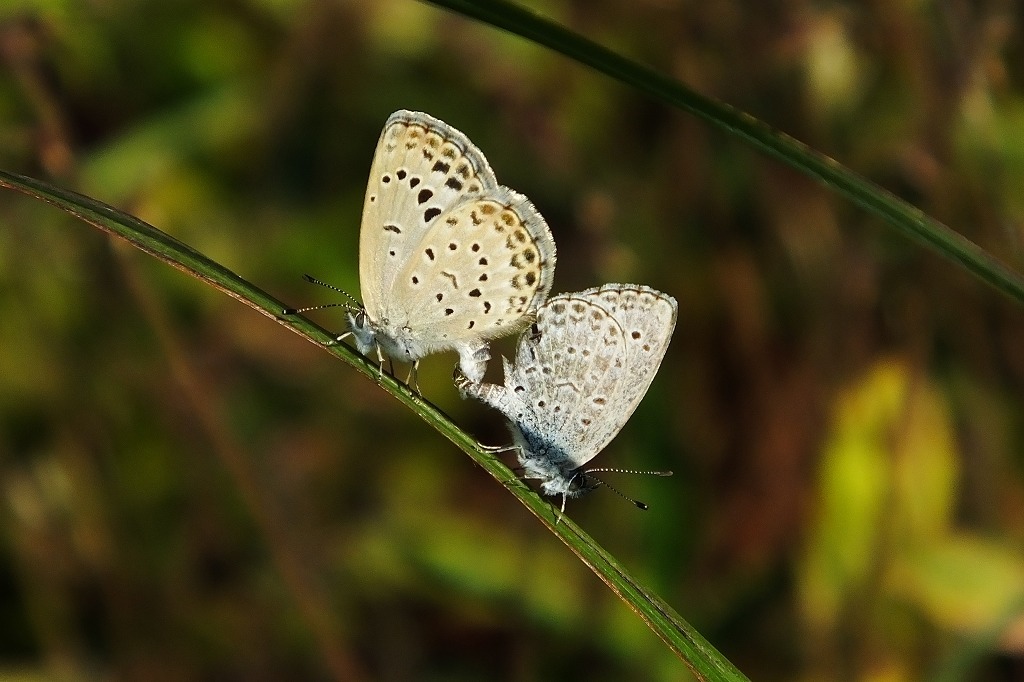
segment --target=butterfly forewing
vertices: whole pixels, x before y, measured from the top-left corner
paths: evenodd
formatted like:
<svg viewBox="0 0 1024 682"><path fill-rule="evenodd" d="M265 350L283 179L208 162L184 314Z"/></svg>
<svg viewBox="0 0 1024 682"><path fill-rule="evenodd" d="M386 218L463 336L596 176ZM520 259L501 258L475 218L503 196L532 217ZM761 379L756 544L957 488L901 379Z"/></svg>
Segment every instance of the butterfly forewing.
<svg viewBox="0 0 1024 682"><path fill-rule="evenodd" d="M402 268L422 239L437 223L441 215L465 198L494 190L497 186L494 175L482 153L463 134L439 120L419 112L399 111L389 117L379 140L372 164L365 198L360 241L360 275L363 303L370 319L380 320L382 308Z"/></svg>

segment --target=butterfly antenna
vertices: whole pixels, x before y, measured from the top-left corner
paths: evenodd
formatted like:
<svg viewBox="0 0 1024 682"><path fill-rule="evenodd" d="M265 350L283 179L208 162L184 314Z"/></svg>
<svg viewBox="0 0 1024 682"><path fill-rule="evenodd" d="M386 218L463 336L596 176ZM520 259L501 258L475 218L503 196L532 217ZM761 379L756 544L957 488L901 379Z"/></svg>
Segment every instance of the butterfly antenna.
<svg viewBox="0 0 1024 682"><path fill-rule="evenodd" d="M314 277L308 274L304 274L303 279L309 282L337 292L343 295L351 301L354 306L361 307L361 303L354 297L346 291L338 287L325 282Z"/></svg>
<svg viewBox="0 0 1024 682"><path fill-rule="evenodd" d="M342 289L318 279L308 274L304 274L303 279L308 282L319 285L323 287L339 293L348 298L351 303L330 303L301 308L285 308L281 314L292 315L310 311L336 307L343 307L349 310L358 310L362 307L359 301L350 294Z"/></svg>
<svg viewBox="0 0 1024 682"><path fill-rule="evenodd" d="M663 476L669 476L673 475L673 471L646 471L630 470L610 468L587 469L584 473L591 476L597 483L606 487L613 492L642 510L648 510L648 504L628 496L603 480L591 475L595 472L614 473L622 473Z"/></svg>
<svg viewBox="0 0 1024 682"><path fill-rule="evenodd" d="M287 315L293 315L311 311L337 307L343 307L347 309L352 309L351 305L347 303L327 303L329 304L324 304L300 308L289 308L283 309L282 314Z"/></svg>

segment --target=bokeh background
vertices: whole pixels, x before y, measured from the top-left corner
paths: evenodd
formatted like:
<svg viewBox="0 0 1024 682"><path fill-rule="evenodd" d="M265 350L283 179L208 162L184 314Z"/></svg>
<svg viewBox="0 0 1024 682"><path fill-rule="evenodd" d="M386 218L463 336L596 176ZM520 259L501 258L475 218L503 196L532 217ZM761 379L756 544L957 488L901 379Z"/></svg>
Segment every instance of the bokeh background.
<svg viewBox="0 0 1024 682"><path fill-rule="evenodd" d="M299 278L306 271L356 293L358 228L366 176L382 122L396 108L423 109L462 130L488 155L500 181L530 196L551 225L559 250L555 293L616 281L646 283L677 297L679 324L660 374L631 422L598 460L604 466L674 469L675 478L618 477L615 484L651 505L645 514L604 490L569 505L572 516L754 680L1024 680L1024 310L1019 306L820 186L702 123L533 44L412 0L178 0L174 2L7 0L0 9L0 166L75 189L141 216L294 306L338 300ZM646 627L497 484L429 427L356 372L241 304L33 199L0 191L0 678L78 680L681 680L689 674ZM1013 1L711 3L663 0L533 0L528 6L794 135L949 223L1018 269L1024 267L1024 11ZM508 441L499 416L458 398L450 382L453 355L422 362L422 392L486 443ZM325 310L314 318L339 330L342 316Z"/></svg>

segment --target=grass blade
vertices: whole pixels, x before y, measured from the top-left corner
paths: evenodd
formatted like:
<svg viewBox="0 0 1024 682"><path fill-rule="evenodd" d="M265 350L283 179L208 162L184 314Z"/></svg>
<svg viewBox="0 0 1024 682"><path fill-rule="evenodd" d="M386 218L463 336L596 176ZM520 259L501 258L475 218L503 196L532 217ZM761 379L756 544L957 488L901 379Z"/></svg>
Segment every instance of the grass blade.
<svg viewBox="0 0 1024 682"><path fill-rule="evenodd" d="M1024 304L1024 277L970 240L924 212L816 150L733 107L702 95L669 77L639 63L632 61L537 14L505 0L422 0L495 26L554 50L668 104L684 110L745 141L771 156L817 180L884 220L903 234L957 263L984 281Z"/></svg>
<svg viewBox="0 0 1024 682"><path fill-rule="evenodd" d="M221 265L148 223L89 197L28 177L0 170L0 186L16 190L56 206L105 232L121 238L178 269L210 284L252 308L277 321L311 342L320 345L376 382L465 452L513 494L578 556L687 663L698 679L728 682L748 679L737 670L667 604L639 583L605 550L568 518L559 516L555 508L527 486L495 455L483 449L475 439L461 429L436 407L387 374L381 376L376 365L343 344L324 346L335 338L329 332L300 316L281 318L280 313L286 306Z"/></svg>

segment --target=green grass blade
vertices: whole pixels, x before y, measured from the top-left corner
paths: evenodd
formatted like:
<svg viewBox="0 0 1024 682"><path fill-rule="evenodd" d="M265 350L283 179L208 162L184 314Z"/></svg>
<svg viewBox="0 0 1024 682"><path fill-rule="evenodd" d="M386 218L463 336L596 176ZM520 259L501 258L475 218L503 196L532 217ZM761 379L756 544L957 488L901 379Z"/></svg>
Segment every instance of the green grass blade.
<svg viewBox="0 0 1024 682"><path fill-rule="evenodd" d="M622 56L518 5L502 0L422 0L498 27L552 49L666 103L689 112L817 180L881 218L901 232L962 266L997 289L1024 303L1024 277L965 237L908 203L816 150L733 107L702 95L667 76Z"/></svg>
<svg viewBox="0 0 1024 682"><path fill-rule="evenodd" d="M576 554L687 663L698 679L729 682L747 679L724 658L666 603L643 586L588 535L568 518L560 517L555 509L527 486L495 455L483 449L475 439L461 429L436 407L388 375L381 375L376 365L343 344L324 346L334 340L330 333L300 316L281 317L285 304L183 243L141 220L94 199L35 179L0 170L0 186L16 190L54 205L106 232L119 237L186 273L207 282L252 308L270 317L310 341L320 345L376 382L464 451L514 495Z"/></svg>

